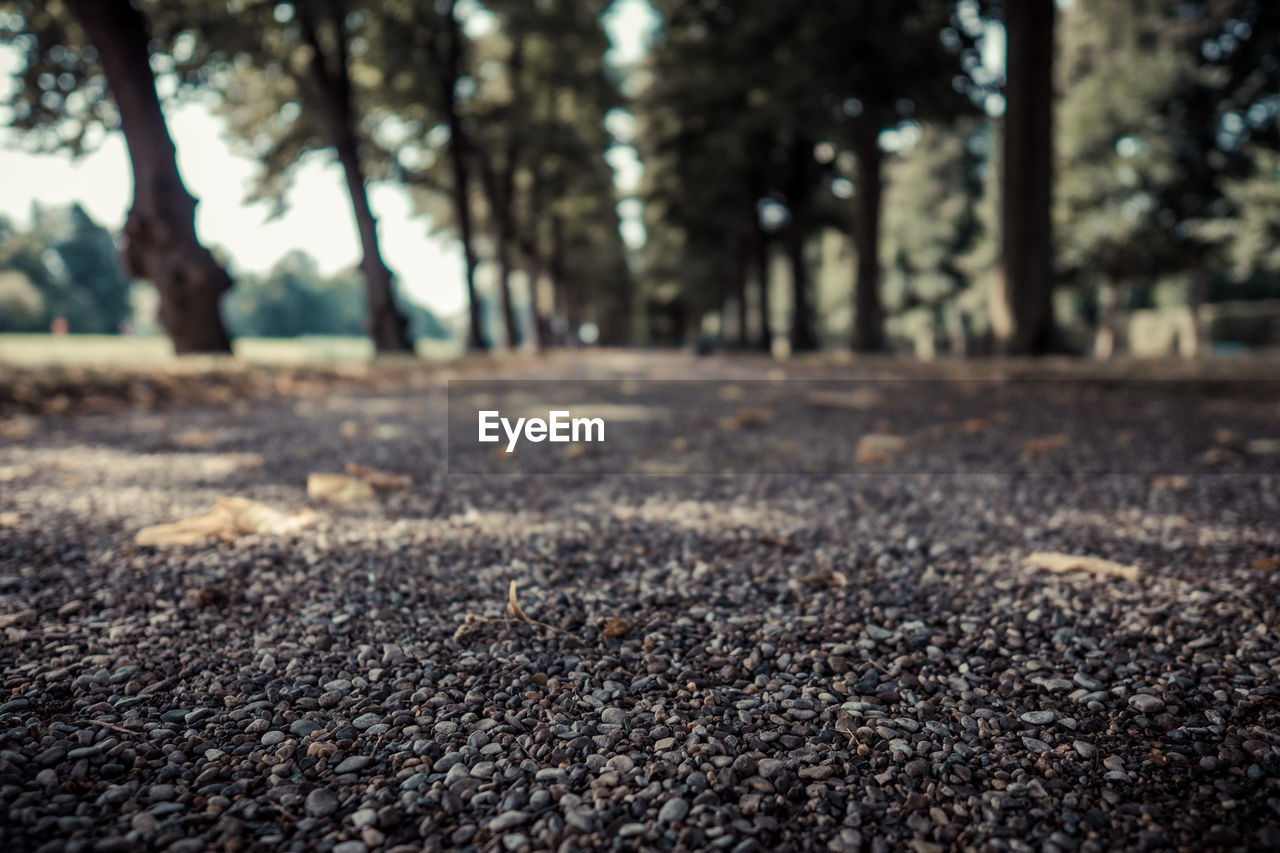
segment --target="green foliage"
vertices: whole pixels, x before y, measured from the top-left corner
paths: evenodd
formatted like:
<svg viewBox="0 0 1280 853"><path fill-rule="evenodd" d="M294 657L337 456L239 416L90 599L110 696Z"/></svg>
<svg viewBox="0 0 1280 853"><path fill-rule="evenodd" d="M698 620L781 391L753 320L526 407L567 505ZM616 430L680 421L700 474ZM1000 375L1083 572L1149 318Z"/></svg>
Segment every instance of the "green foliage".
<svg viewBox="0 0 1280 853"><path fill-rule="evenodd" d="M114 333L130 318L129 283L117 265L114 243L109 232L95 223L78 204L64 209L33 208L31 229L20 231L7 221L0 223L0 303L10 307L0 311L0 327L7 331L44 331L57 316L66 319L71 331L79 333Z"/></svg>
<svg viewBox="0 0 1280 853"><path fill-rule="evenodd" d="M305 335L362 335L364 313L363 290L358 272L354 270L329 278L320 275L313 257L295 250L282 258L265 277L242 276L239 285L223 300L223 312L229 329L236 337L293 337Z"/></svg>

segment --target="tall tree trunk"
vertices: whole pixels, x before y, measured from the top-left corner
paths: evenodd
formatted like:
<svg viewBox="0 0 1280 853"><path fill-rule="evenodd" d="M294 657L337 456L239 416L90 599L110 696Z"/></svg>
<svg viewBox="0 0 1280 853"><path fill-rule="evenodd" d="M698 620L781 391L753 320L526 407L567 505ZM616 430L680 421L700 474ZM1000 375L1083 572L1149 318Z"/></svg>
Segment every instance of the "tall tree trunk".
<svg viewBox="0 0 1280 853"><path fill-rule="evenodd" d="M475 282L476 258L472 229L470 202L469 155L468 139L459 114L456 98L456 87L461 75L462 61L462 39L461 26L456 16L457 0L449 0L446 23L446 73L441 76L441 93L450 134L449 143L453 203L464 254L465 278L469 304L469 324L468 349L486 350L490 347L483 331L482 310Z"/></svg>
<svg viewBox="0 0 1280 853"><path fill-rule="evenodd" d="M796 352L814 351L818 348L812 301L810 278L804 252L809 226L808 217L811 192L812 144L803 134L796 134L792 142L790 157L790 184L787 195L787 202L790 209L791 219L787 232L787 250L792 272L793 302L791 337L791 351Z"/></svg>
<svg viewBox="0 0 1280 853"><path fill-rule="evenodd" d="M198 239L195 228L196 199L186 189L176 162L176 151L161 108L150 63L149 33L146 18L127 0L70 0L69 5L96 49L119 113L133 171L134 195L121 240L120 257L127 274L151 282L160 293L159 317L177 353L230 352L230 343L219 313L220 297L232 286L230 276Z"/></svg>
<svg viewBox="0 0 1280 853"><path fill-rule="evenodd" d="M793 294L794 292L791 337L791 351L796 352L805 352L817 350L817 340L814 325L814 317L810 291L810 279L804 252L806 233L803 220L793 210L793 220L787 236L787 249L792 272Z"/></svg>
<svg viewBox="0 0 1280 853"><path fill-rule="evenodd" d="M1005 23L1007 34L1007 74L1002 206L1002 270L997 276L996 300L1005 304L994 310L1007 312L1012 328L1001 334L999 323L994 324L1002 350L1010 354L1042 354L1051 350L1055 342L1052 296L1053 284L1053 245L1051 215L1052 189L1052 139L1054 26L1055 0L1014 0L1005 4Z"/></svg>
<svg viewBox="0 0 1280 853"><path fill-rule="evenodd" d="M568 292L568 288L562 216L558 213L551 216L551 252L549 270L553 295L551 317L556 326L564 326L565 342L576 342L577 328L575 321L576 310Z"/></svg>
<svg viewBox="0 0 1280 853"><path fill-rule="evenodd" d="M749 240L745 236L738 240L735 249L734 294L737 304L737 343L739 347L745 349L750 345L750 335L748 317L749 311L748 307L747 288L749 261Z"/></svg>
<svg viewBox="0 0 1280 853"><path fill-rule="evenodd" d="M857 258L855 293L853 349L860 352L877 352L884 349L883 313L880 298L880 279L879 246L882 192L883 188L882 155L875 132L860 133L855 142L855 154L857 163L854 235Z"/></svg>
<svg viewBox="0 0 1280 853"><path fill-rule="evenodd" d="M514 236L514 213L515 177L520 140L516 134L521 126L520 111L524 97L523 82L524 39L518 34L513 38L508 75L512 86L511 109L508 119L507 143L497 187L494 212L499 271L499 282L504 320L509 346L514 349L520 345L523 337L515 315L510 286L512 244Z"/></svg>
<svg viewBox="0 0 1280 853"><path fill-rule="evenodd" d="M760 348L767 353L773 353L773 332L771 318L770 279L771 246L769 235L756 223L754 240L756 275L758 291L757 295L760 318Z"/></svg>
<svg viewBox="0 0 1280 853"><path fill-rule="evenodd" d="M310 78L322 106L324 123L337 157L342 166L362 251L360 267L365 282L367 311L365 324L378 352L408 352L413 348L407 332L407 321L397 308L394 296L393 275L382 258L375 217L370 206L355 127L355 115L345 35L342 31L343 11L338 5L330 6L331 17L330 24L334 31L335 55L330 56L322 43L312 7L301 3L298 8L298 17L304 40L310 48Z"/></svg>

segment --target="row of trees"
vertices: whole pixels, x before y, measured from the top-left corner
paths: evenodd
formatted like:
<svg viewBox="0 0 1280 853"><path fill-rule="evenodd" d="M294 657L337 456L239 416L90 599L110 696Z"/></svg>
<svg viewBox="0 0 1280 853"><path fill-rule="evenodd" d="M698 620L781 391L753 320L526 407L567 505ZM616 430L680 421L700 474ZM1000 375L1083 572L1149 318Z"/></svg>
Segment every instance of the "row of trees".
<svg viewBox="0 0 1280 853"><path fill-rule="evenodd" d="M8 0L0 3L0 37L26 55L13 104L13 121L37 147L82 150L96 128L122 130L133 168L134 198L120 242L126 273L153 283L160 294L160 319L179 352L228 350L229 342L218 308L232 281L223 265L198 241L194 225L195 200L183 184L156 85L157 74L174 76L183 95L212 93L236 140L264 164L256 197L284 204L292 169L307 151L331 150L343 168L363 255L360 265L366 296L366 329L382 353L408 348L407 320L381 252L366 185L372 179L397 179L414 188L419 209L463 241L470 310L469 346L489 347L475 276L482 250L495 260L507 342L514 345L538 334L552 314L598 321L607 335L630 288L604 150L611 144L602 117L619 99L603 64L602 0L558 0L539 4L493 2L478 13L499 25L470 37L457 0L432 3L390 0L305 0L289 3L250 0ZM538 321L520 324L511 292L515 272L521 268Z"/></svg>
<svg viewBox="0 0 1280 853"><path fill-rule="evenodd" d="M814 251L823 232L844 232L853 246L852 344L862 351L886 346L885 312L913 308L947 320L953 340L980 335L1007 352L1039 353L1063 346L1062 323L1055 321L1055 290L1077 295L1091 321L1105 330L1121 304L1138 304L1156 284L1180 277L1192 309L1214 285L1280 273L1273 246L1280 231L1275 150L1280 142L1280 5L1257 0L1125 1L1081 0L1058 9L1052 0L908 0L830 5L806 14L763 0L698 3L657 0L665 25L646 65L646 84L637 104L646 174L647 272L659 293L678 294L691 320L712 311L737 322L728 337L770 346L770 274L780 253L789 267L791 350L817 346L816 320L828 309L814 289ZM1004 63L991 62L985 42L1007 37Z"/></svg>

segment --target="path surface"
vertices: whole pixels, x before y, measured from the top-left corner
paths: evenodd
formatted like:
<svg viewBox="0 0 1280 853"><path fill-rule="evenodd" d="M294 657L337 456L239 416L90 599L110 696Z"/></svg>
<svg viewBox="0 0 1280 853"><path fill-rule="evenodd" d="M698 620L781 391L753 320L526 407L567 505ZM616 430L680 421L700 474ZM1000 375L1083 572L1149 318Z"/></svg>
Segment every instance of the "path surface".
<svg viewBox="0 0 1280 853"><path fill-rule="evenodd" d="M940 850L948 848L1089 850L1280 846L1280 454L1280 403L1269 392L1220 395L1154 386L1139 393L1034 382L995 408L980 397L940 406L936 386L904 383L870 401L815 403L809 384L776 387L739 426L801 439L805 450L843 455L866 430L910 437L900 455L828 476L447 478L444 469L444 389L438 382L399 392L342 387L327 394L228 406L9 421L0 450L0 846L7 850L397 850L440 849ZM310 530L181 548L135 546L139 528L203 512L224 494L320 514ZM411 475L413 486L337 507L307 498L308 473L341 470L349 461ZM1095 556L1140 568L1135 580L1033 571L1025 558L1037 550ZM661 358L639 365L665 375L749 375L756 366ZM929 439L988 435L966 451L968 473L947 472ZM510 581L528 618L559 628L505 620ZM1072 475L1074 454L1106 470L1148 474ZM589 375L562 365L520 375ZM1041 422L1077 390L1081 404ZM603 362L594 374L637 367Z"/></svg>

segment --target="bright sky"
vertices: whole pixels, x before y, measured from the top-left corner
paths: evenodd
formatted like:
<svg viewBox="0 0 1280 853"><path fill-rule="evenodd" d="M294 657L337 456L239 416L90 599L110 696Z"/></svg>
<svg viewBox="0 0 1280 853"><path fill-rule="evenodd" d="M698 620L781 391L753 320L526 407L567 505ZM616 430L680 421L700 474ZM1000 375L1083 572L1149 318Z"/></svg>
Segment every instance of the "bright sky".
<svg viewBox="0 0 1280 853"><path fill-rule="evenodd" d="M225 125L202 104L191 103L166 109L180 167L189 190L201 201L197 211L197 229L205 244L225 248L238 270L265 271L290 250L302 249L314 256L325 274L355 265L360 255L356 230L340 167L327 152L310 155L297 167L286 215L267 223L268 206L243 203L258 167L254 161L233 153L223 138ZM23 151L13 130L0 130L0 173L5 179L0 195L0 214L27 223L32 204L61 205L78 200L95 220L112 229L122 226L131 196L129 163L122 136L113 133L97 151L74 161L66 154L33 155ZM378 218L384 258L413 298L447 316L465 308L461 253L456 241L428 238L426 221L413 217L408 192L393 184L372 185L369 199ZM647 0L619 0L604 22L613 45L608 59L622 66L642 56L658 16ZM629 192L638 184L640 167L632 149L618 147L609 154L620 191ZM0 48L0 102L9 94L9 78L22 58L11 48ZM630 241L643 238L643 228L637 236L634 205L629 205L623 231ZM625 132L626 120L616 118L609 123L614 132Z"/></svg>

